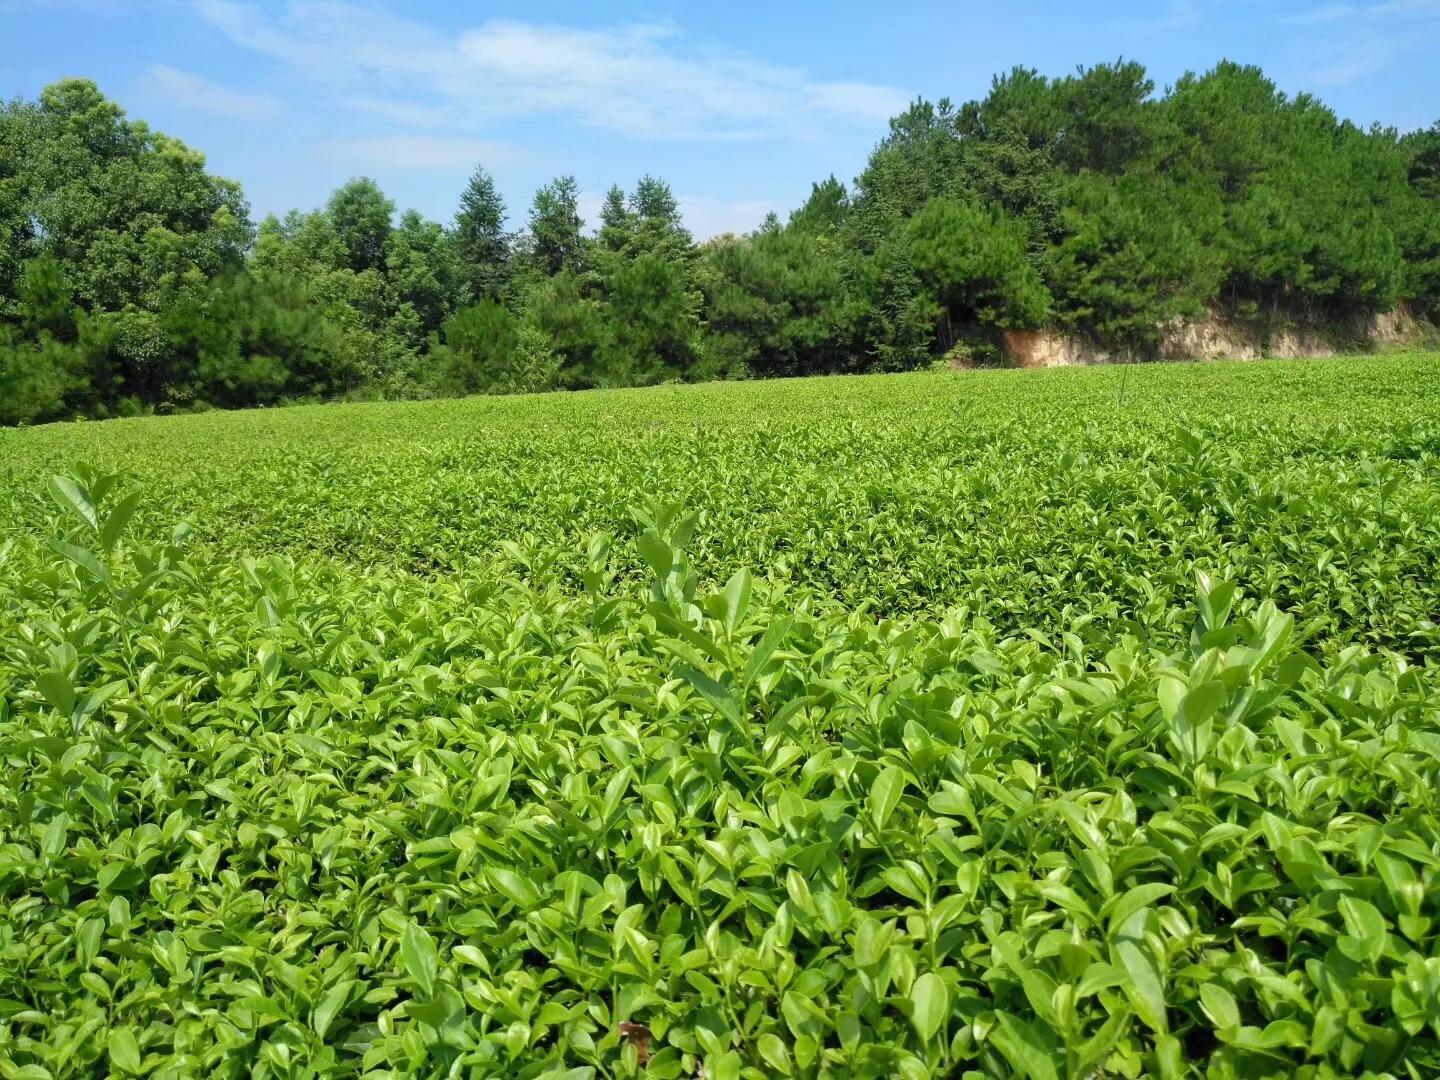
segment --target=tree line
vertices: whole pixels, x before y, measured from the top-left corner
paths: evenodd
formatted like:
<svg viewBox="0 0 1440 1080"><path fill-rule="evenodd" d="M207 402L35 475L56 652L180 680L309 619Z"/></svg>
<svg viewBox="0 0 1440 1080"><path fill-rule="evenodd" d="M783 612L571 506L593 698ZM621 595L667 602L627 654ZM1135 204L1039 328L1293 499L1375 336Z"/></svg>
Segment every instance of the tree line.
<svg viewBox="0 0 1440 1080"><path fill-rule="evenodd" d="M1344 122L1313 96L1285 96L1256 68L1227 63L1159 92L1139 64L1119 60L1053 79L1022 68L996 78L983 101L917 103L895 119L851 186L827 178L783 223L773 214L753 233L694 242L669 186L653 176L608 192L593 230L580 218L576 179L562 176L539 190L514 230L490 173L476 169L448 226L397 208L371 179L350 180L321 209L253 222L240 185L209 173L199 152L133 119L87 80L68 80L0 108L0 423L355 396L427 396L651 384L659 381L913 369L958 352L991 359L1004 329L1056 327L1146 356L1166 324L1219 309L1235 319L1316 320L1388 310L1404 299L1422 314L1440 311L1440 126L1407 134Z"/></svg>

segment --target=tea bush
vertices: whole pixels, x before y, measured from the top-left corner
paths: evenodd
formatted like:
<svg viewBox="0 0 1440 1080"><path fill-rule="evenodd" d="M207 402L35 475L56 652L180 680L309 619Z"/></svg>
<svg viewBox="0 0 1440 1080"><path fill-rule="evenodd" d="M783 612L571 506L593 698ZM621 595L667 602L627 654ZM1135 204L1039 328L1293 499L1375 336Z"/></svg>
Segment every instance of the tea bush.
<svg viewBox="0 0 1440 1080"><path fill-rule="evenodd" d="M1326 362L882 377L141 419L0 433L0 504L10 509L0 572L0 1076L847 1076L1433 1076L1440 1067L1440 683L1436 683L1440 451L1436 357L1417 355Z"/></svg>

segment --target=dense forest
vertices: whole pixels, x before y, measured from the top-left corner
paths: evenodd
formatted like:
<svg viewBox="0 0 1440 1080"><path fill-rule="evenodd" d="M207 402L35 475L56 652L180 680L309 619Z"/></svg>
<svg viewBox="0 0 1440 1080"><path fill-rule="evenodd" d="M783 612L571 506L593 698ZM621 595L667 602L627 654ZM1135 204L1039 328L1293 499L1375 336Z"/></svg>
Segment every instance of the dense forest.
<svg viewBox="0 0 1440 1080"><path fill-rule="evenodd" d="M396 208L371 179L350 180L321 209L253 222L240 185L207 173L202 154L128 117L89 81L69 80L0 107L0 423L352 396L422 396L646 384L669 380L911 369L959 352L992 359L999 330L1053 326L1144 356L1167 323L1218 309L1243 319L1321 319L1389 310L1404 299L1420 314L1440 311L1440 126L1408 134L1355 127L1309 95L1287 97L1256 68L1225 63L1159 93L1140 65L1122 60L1052 79L1022 68L997 78L984 101L917 103L896 119L851 187L827 178L784 223L772 215L755 233L695 243L665 182L651 177L609 191L594 227L581 220L573 176L545 185L514 229L490 174L477 167L448 226Z"/></svg>

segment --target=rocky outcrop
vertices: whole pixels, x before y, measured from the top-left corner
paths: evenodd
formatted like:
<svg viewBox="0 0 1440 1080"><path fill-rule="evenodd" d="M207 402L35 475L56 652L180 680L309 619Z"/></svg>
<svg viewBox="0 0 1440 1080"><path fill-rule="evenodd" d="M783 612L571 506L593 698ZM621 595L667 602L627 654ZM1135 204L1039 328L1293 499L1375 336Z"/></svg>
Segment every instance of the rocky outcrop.
<svg viewBox="0 0 1440 1080"><path fill-rule="evenodd" d="M1002 333L1002 348L1016 367L1078 366L1137 360L1197 360L1319 357L1415 343L1434 333L1403 305L1392 311L1324 323L1274 322L1238 319L1217 311L1202 319L1179 321L1163 329L1158 349L1151 355L1139 355L1103 346L1081 336L1052 330L1009 330Z"/></svg>

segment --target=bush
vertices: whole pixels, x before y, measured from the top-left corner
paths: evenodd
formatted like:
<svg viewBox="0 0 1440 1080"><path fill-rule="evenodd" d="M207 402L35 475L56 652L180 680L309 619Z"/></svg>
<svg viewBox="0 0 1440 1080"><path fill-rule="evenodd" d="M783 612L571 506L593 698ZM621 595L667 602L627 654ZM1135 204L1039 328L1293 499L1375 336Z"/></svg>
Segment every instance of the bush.
<svg viewBox="0 0 1440 1080"><path fill-rule="evenodd" d="M545 330L520 318L495 301L487 299L454 313L442 326L442 340L432 349L436 386L440 392L454 394L492 393L503 394L535 392L555 388L562 359Z"/></svg>
<svg viewBox="0 0 1440 1080"><path fill-rule="evenodd" d="M83 385L80 359L73 348L46 334L35 340L16 340L15 335L0 327L0 425L31 424L60 418L67 413L66 400Z"/></svg>
<svg viewBox="0 0 1440 1080"><path fill-rule="evenodd" d="M190 294L167 314L164 325L169 339L180 360L170 382L170 400L204 400L226 407L272 403L284 397L333 396L355 384L360 376L351 337L325 317L303 284L277 273L225 276Z"/></svg>

